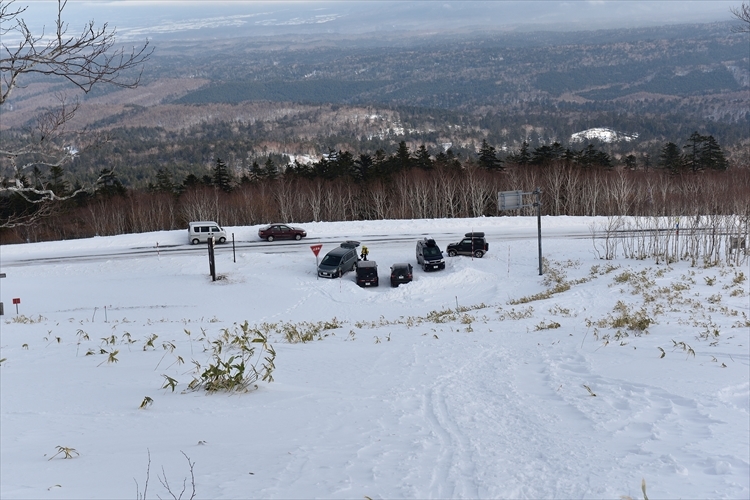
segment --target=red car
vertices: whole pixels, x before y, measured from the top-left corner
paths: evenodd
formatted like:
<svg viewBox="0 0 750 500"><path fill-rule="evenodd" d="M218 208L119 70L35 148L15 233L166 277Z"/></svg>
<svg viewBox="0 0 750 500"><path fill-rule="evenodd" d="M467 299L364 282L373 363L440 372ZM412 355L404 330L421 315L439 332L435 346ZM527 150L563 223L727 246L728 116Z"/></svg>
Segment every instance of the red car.
<svg viewBox="0 0 750 500"><path fill-rule="evenodd" d="M260 238L271 242L277 239L290 239L299 240L307 235L306 231L303 229L282 224L272 224L267 226L263 227L258 230L258 234Z"/></svg>

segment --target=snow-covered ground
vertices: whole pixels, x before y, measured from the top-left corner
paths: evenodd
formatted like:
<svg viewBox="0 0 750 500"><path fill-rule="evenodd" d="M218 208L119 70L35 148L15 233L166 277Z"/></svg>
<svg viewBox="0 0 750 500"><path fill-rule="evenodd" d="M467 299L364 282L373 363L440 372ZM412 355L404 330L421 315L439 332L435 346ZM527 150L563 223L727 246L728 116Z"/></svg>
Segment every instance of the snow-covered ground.
<svg viewBox="0 0 750 500"><path fill-rule="evenodd" d="M539 277L535 217L304 224L310 237L300 242L259 243L256 227L227 228L236 238L236 263L230 245L217 247L217 282L211 282L205 247L188 246L186 230L0 247L0 298L6 306L0 325L0 498L171 498L163 479L176 496L191 497L191 462L197 498L643 498L642 481L650 498L750 498L750 299L748 266L691 267L688 261L659 266L652 260L599 260L590 235L593 218L543 218L543 254L550 264ZM238 335L243 323L267 333L276 355L272 383L260 382L247 393L226 394L187 389L198 363L205 370L221 338L223 360L238 354L225 339ZM360 290L351 272L338 280L317 279L311 244L323 242L322 255L344 239L360 239L380 266L381 287ZM425 274L414 262L415 241L423 235L433 235L442 248L471 230L487 232L490 250L483 259L447 258L446 270ZM395 288L388 286L389 266L402 260L415 264L414 282ZM317 332L311 342L290 343L285 332Z"/></svg>

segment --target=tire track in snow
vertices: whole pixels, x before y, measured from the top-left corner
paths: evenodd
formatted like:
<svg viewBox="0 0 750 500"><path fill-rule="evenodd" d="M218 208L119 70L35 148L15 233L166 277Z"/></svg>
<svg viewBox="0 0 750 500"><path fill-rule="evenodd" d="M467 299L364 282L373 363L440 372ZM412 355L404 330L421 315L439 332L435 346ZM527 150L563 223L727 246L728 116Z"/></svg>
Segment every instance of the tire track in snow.
<svg viewBox="0 0 750 500"><path fill-rule="evenodd" d="M425 405L426 414L429 422L441 441L441 449L437 465L433 470L430 485L430 496L434 498L458 497L463 498L478 498L478 493L473 480L475 468L470 455L470 447L467 437L451 414L444 396L445 384L439 383L427 391ZM447 485L444 480L449 480Z"/></svg>
<svg viewBox="0 0 750 500"><path fill-rule="evenodd" d="M435 464L432 468L432 472L428 489L430 498L478 498L479 494L476 483L476 467L472 455L471 444L466 432L455 418L466 411L457 405L449 406L446 394L449 389L453 389L452 396L464 390L452 381L464 380L475 364L482 365L491 353L483 352L479 358L449 373L440 376L433 385L424 392L422 406L422 410L425 420L429 425L433 434L439 439L439 450Z"/></svg>
<svg viewBox="0 0 750 500"><path fill-rule="evenodd" d="M441 423L435 410L435 386L426 391L423 397L422 410L424 415L434 434L438 437L439 445L438 455L436 459L436 464L433 469L429 487L429 498L445 498L453 495L443 491L443 483L449 476L453 461L453 454L451 450L452 441L450 435Z"/></svg>

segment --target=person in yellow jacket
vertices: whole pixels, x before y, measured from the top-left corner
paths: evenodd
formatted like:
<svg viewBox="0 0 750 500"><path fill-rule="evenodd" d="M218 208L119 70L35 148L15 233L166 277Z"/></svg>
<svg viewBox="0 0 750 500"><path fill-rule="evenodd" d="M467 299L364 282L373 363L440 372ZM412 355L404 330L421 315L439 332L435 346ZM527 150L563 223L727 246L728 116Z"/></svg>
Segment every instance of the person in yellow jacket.
<svg viewBox="0 0 750 500"><path fill-rule="evenodd" d="M367 261L367 257L369 253L369 251L367 247L363 245L361 251L361 256L362 260Z"/></svg>

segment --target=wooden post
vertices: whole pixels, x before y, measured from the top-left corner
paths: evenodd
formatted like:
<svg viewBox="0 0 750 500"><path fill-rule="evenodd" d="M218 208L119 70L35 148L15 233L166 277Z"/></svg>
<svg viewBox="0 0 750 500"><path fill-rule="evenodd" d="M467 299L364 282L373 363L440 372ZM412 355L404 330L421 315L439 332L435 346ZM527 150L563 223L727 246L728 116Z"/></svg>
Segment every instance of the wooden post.
<svg viewBox="0 0 750 500"><path fill-rule="evenodd" d="M0 304L0 316L4 315L4 305L1 301ZM0 273L0 278L4 278L6 277L6 273Z"/></svg>
<svg viewBox="0 0 750 500"><path fill-rule="evenodd" d="M210 273L212 277L212 281L216 281L215 257L214 251L215 241L214 237L212 236L208 238L208 249L209 261Z"/></svg>

